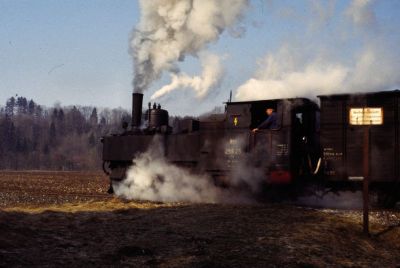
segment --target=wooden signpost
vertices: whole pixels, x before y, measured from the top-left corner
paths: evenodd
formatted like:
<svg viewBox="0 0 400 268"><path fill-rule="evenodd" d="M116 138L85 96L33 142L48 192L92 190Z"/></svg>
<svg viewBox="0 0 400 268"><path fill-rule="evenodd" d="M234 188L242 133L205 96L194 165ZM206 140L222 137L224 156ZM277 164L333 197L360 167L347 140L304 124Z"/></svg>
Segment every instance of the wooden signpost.
<svg viewBox="0 0 400 268"><path fill-rule="evenodd" d="M363 230L364 234L369 235L369 159L370 153L369 155L370 131L370 125L365 125L364 130L364 136L363 157L363 171L364 175L363 186Z"/></svg>
<svg viewBox="0 0 400 268"><path fill-rule="evenodd" d="M365 107L363 108L350 108L349 117L349 125L355 125L364 126L364 131L363 158L363 221L363 232L367 235L369 235L369 187L370 173L369 167L370 151L369 147L370 143L370 129L371 125L383 125L383 108L379 107Z"/></svg>

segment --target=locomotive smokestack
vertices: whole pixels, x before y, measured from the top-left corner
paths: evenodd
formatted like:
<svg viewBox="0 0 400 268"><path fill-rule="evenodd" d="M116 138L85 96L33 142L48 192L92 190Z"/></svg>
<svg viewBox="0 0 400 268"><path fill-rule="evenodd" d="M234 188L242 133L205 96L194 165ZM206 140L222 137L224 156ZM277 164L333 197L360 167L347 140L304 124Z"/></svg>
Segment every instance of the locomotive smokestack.
<svg viewBox="0 0 400 268"><path fill-rule="evenodd" d="M133 93L132 96L132 128L139 128L141 124L142 107L143 95L142 93Z"/></svg>

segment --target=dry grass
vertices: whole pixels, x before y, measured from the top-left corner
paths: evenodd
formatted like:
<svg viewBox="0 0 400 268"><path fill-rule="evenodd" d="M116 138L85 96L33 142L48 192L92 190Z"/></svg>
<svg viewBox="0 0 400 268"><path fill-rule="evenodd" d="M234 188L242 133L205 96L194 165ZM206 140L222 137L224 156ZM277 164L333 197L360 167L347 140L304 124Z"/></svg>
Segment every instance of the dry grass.
<svg viewBox="0 0 400 268"><path fill-rule="evenodd" d="M66 203L55 205L32 206L26 205L21 206L4 208L3 211L10 212L20 212L33 214L42 213L48 211L66 213L91 212L109 212L118 210L139 209L145 210L161 208L172 207L177 207L185 205L185 203L161 203L141 201L127 201L114 197L106 201L95 201L97 200L82 202Z"/></svg>

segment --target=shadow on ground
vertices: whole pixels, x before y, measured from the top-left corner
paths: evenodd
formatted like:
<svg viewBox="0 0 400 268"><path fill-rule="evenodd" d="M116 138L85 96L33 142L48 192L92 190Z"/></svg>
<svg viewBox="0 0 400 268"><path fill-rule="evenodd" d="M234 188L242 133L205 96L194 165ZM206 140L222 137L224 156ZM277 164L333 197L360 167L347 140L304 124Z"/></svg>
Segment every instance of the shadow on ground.
<svg viewBox="0 0 400 268"><path fill-rule="evenodd" d="M101 203L98 203L99 211L79 211L75 212L51 211L36 212L0 211L0 266L30 266L35 265L68 266L86 266L185 267L272 267L276 266L295 267L358 266L396 266L400 264L400 231L398 227L390 227L372 223L372 231L381 234L366 238L361 232L360 214L339 213L280 205L245 206L229 205L181 205L141 209L129 208L101 212Z"/></svg>

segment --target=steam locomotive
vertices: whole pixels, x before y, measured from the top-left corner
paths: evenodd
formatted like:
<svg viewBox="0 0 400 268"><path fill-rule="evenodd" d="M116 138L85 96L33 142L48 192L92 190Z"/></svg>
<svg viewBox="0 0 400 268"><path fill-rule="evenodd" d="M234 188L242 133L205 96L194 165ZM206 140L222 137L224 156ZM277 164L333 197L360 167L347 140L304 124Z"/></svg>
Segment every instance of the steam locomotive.
<svg viewBox="0 0 400 268"><path fill-rule="evenodd" d="M384 202L393 204L400 199L400 167L399 163L400 137L400 90L369 93L325 95L318 96L321 105L307 98L294 98L236 102L228 101L225 105L225 113L213 114L200 118L186 118L169 122L168 112L155 104L142 113L143 93L132 93L132 121L130 127L126 122L122 133L103 137L103 170L109 175L111 183L124 180L127 169L132 165L132 161L139 153L147 151L155 136L160 137L165 157L172 163L190 169L194 172L208 173L215 183L229 188L229 176L243 164L262 171L264 185L292 187L299 189L308 184L321 185L333 191L345 189L358 190L365 175L365 168L362 164L367 157L370 186ZM273 109L276 114L276 127L272 129L263 129L251 131L266 119L265 109ZM369 135L368 142L364 138L367 130Z"/></svg>

